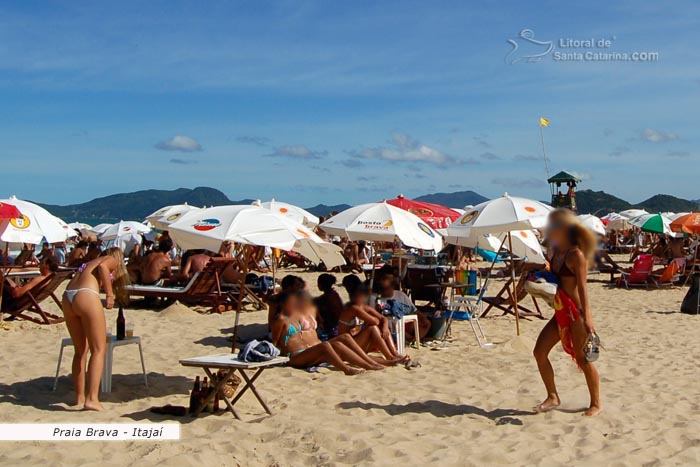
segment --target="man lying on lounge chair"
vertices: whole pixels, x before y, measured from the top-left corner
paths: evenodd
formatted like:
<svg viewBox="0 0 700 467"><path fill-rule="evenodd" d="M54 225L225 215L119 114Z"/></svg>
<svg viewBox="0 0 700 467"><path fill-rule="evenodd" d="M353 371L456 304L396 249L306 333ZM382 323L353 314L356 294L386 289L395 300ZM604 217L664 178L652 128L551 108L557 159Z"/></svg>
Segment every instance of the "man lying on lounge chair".
<svg viewBox="0 0 700 467"><path fill-rule="evenodd" d="M4 297L10 300L22 297L28 291L52 274L58 271L59 267L58 261L52 256L48 256L39 263L39 267L40 275L33 278L25 284L21 286L17 284L10 278L6 278L6 286L3 293Z"/></svg>

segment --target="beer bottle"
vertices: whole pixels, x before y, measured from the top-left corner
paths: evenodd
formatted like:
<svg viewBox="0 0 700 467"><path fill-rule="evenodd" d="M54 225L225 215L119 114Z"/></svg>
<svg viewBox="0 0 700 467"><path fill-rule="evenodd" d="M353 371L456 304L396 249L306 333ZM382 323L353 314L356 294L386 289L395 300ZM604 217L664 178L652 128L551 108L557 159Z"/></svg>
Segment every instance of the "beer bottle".
<svg viewBox="0 0 700 467"><path fill-rule="evenodd" d="M202 386L199 397L199 402L200 406L203 406L202 412L208 411L206 406L204 406L204 402L207 396L209 390L208 379L207 377L204 377Z"/></svg>
<svg viewBox="0 0 700 467"><path fill-rule="evenodd" d="M207 411L211 413L214 413L215 405L215 397L213 394L216 383L216 380L214 376L211 381L207 392L207 396L208 396L212 395L211 400L210 398L207 404Z"/></svg>
<svg viewBox="0 0 700 467"><path fill-rule="evenodd" d="M194 415L199 406L200 388L200 380L199 376L197 376L194 383L193 388L190 395L189 408L189 414Z"/></svg>
<svg viewBox="0 0 700 467"><path fill-rule="evenodd" d="M123 307L120 305L117 319L116 324L116 340L124 340L126 333L125 319L123 311Z"/></svg>

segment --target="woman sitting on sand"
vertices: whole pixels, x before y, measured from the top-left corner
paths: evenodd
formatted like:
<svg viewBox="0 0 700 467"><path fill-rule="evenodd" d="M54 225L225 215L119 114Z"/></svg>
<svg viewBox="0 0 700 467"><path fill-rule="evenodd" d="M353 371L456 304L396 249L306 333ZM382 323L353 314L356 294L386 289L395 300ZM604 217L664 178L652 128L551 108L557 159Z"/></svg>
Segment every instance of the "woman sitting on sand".
<svg viewBox="0 0 700 467"><path fill-rule="evenodd" d="M268 325L271 330L274 322L275 322L280 311L278 300L282 293L295 293L306 289L306 282L301 277L293 275L286 275L282 280L280 284L281 288L281 292L277 294L272 295L267 298L266 302L268 306Z"/></svg>
<svg viewBox="0 0 700 467"><path fill-rule="evenodd" d="M553 347L560 341L565 352L572 356L585 376L591 399L589 408L583 414L592 417L601 411L599 383L599 375L594 365L587 360L585 348L595 332L591 310L587 292L587 280L588 262L595 253L596 241L592 233L581 224L571 211L564 209L559 209L550 213L548 226L546 231L550 246L549 251L551 270L558 278L558 289L555 301L555 315L544 327L537 340L534 353L540 373L547 391L547 398L535 408L535 412L545 412L560 406L560 399L556 388L553 369L548 356Z"/></svg>
<svg viewBox="0 0 700 467"><path fill-rule="evenodd" d="M389 328L389 320L367 304L369 294L364 284L360 284L350 291L350 301L345 307L339 318L338 327L338 335L350 334L366 353L373 349L378 349L386 359L403 361L407 360L409 356L401 356L396 349Z"/></svg>
<svg viewBox="0 0 700 467"><path fill-rule="evenodd" d="M308 316L300 310L300 297L298 293L291 293L281 292L278 298L280 312L272 327L272 338L274 345L281 349L290 359L290 364L297 368L306 368L323 363L327 363L336 367L348 375L353 375L361 373L365 370L381 370L387 365L391 365L398 362L386 361L382 364L375 361L366 354L348 334L334 338L322 343L314 330L304 330L304 323L308 321ZM351 367L350 365L361 368L361 370Z"/></svg>
<svg viewBox="0 0 700 467"><path fill-rule="evenodd" d="M338 326L338 320L344 308L342 299L334 287L336 283L336 277L327 273L322 273L317 280L317 285L322 294L313 300L319 313L323 330L329 335L334 335L335 328Z"/></svg>
<svg viewBox="0 0 700 467"><path fill-rule="evenodd" d="M100 288L106 292L106 309L112 309L115 303L126 304L128 300L128 292L126 288L129 282L122 251L118 248L114 247L106 250L101 257L82 265L75 276L69 283L63 295L62 306L67 327L75 348L75 352L72 364L72 374L76 395L76 405L91 410L103 410L98 398L106 348L106 326L105 315L100 296ZM86 364L88 347L91 353L87 374L87 398L86 395Z"/></svg>

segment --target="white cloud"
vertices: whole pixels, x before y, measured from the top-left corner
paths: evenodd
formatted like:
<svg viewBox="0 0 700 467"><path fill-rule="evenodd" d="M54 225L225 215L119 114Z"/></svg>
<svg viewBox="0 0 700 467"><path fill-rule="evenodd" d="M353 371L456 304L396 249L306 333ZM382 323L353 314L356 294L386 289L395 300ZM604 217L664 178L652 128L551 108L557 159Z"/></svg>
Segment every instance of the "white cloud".
<svg viewBox="0 0 700 467"><path fill-rule="evenodd" d="M285 145L274 148L273 152L265 155L267 157L286 157L288 158L306 160L319 159L323 156L327 156L328 152L324 150L321 151L313 150L304 145Z"/></svg>
<svg viewBox="0 0 700 467"><path fill-rule="evenodd" d="M194 152L202 150L202 145L195 139L187 136L177 135L169 139L157 143L155 146L158 149L169 151Z"/></svg>
<svg viewBox="0 0 700 467"><path fill-rule="evenodd" d="M391 135L390 145L363 149L356 151L349 151L353 157L364 159L375 159L388 161L415 162L422 162L442 166L452 163L459 162L454 158L444 153L439 150L423 144L413 138L409 135L404 133L396 132Z"/></svg>
<svg viewBox="0 0 700 467"><path fill-rule="evenodd" d="M653 143L660 143L672 141L679 139L679 136L675 133L659 130L648 128L643 130L640 135L640 139L643 141Z"/></svg>

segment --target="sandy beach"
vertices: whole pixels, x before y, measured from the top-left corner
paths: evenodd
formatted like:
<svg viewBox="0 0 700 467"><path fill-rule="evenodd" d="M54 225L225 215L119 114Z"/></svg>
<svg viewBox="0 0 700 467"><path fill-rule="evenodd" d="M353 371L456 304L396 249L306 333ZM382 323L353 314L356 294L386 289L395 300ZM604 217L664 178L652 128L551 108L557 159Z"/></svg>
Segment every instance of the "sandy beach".
<svg viewBox="0 0 700 467"><path fill-rule="evenodd" d="M411 354L422 366L411 371L400 366L351 378L328 368L316 374L284 367L264 373L258 387L276 414L268 418L249 394L237 406L246 421L236 421L229 413L182 419L180 442L2 442L0 465L154 465L323 466L348 465L572 465L677 465L694 463L700 455L700 425L697 382L698 364L692 358L699 350L695 317L677 313L685 289L625 290L594 282L589 285L596 324L606 348L598 364L601 375L604 413L590 420L579 415L588 402L584 379L570 359L558 347L552 355L563 403L561 410L541 415L531 415L531 408L545 396L531 352L544 320L522 320L522 336L515 337L514 317L490 317L482 320L486 333L497 346L489 350L476 347L468 322L456 322L453 342L443 350L411 349ZM10 330L0 332L4 356L0 369L0 412L4 423L170 421L174 418L151 414L149 408L166 404L186 405L196 370L179 366L177 359L226 352L235 313L201 314L178 303L160 312L132 307L126 312L143 341L150 387L143 386L136 347L117 348L114 367L113 392L102 396L106 410L101 413L67 411L73 393L68 375L72 350L66 350L56 393L51 390L60 340L68 335L64 325L41 326L19 321L9 323ZM242 314L242 337L264 335L265 311ZM316 274L303 273L315 293ZM115 321L116 311L107 311L108 324Z"/></svg>

